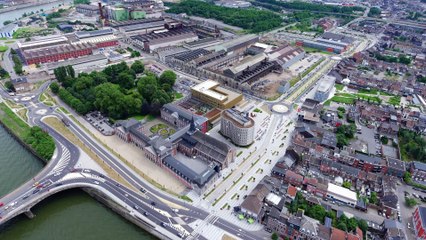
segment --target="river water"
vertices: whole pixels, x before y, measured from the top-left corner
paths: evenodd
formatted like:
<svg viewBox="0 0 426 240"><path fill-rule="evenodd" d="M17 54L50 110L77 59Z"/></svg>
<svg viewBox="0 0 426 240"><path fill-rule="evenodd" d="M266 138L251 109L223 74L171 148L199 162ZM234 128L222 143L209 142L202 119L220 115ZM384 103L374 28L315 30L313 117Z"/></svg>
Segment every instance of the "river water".
<svg viewBox="0 0 426 240"><path fill-rule="evenodd" d="M58 6L59 4L63 5L63 3L68 4L74 1L72 0L60 0L60 1L44 4L41 5L28 7L7 12L0 13L0 27L4 26L3 25L3 22L7 20L12 20L19 19L25 13L29 14L28 13L40 11L42 9L46 11Z"/></svg>
<svg viewBox="0 0 426 240"><path fill-rule="evenodd" d="M68 240L73 240L77 239L84 240L115 240L119 239L128 240L151 240L155 238L148 233L125 220L120 216L96 201L84 192L76 189L77 190L68 190L53 196L36 205L32 210L36 217L30 220L25 215L19 216L0 227L0 240L49 240L53 239ZM42 162L36 158L23 147L11 136L6 132L4 128L0 127L0 196L7 194L35 175L43 168Z"/></svg>

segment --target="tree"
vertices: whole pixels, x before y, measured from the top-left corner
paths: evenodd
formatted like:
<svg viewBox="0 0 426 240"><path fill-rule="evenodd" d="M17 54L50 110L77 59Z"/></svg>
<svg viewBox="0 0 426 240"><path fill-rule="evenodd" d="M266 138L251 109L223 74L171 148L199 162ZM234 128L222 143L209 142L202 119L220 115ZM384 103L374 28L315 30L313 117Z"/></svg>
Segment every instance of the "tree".
<svg viewBox="0 0 426 240"><path fill-rule="evenodd" d="M362 219L359 219L358 222L358 227L363 231L364 235L365 235L368 228L368 225L366 221Z"/></svg>
<svg viewBox="0 0 426 240"><path fill-rule="evenodd" d="M417 205L417 201L413 198L410 198L406 197L405 199L405 203L407 207L411 208Z"/></svg>
<svg viewBox="0 0 426 240"><path fill-rule="evenodd" d="M157 90L158 86L157 80L154 75L149 75L139 79L137 86L139 92L143 97L145 99L150 103L152 102L153 97Z"/></svg>
<svg viewBox="0 0 426 240"><path fill-rule="evenodd" d="M344 181L342 185L342 187L349 189L352 187L352 183L348 181Z"/></svg>
<svg viewBox="0 0 426 240"><path fill-rule="evenodd" d="M384 145L388 144L388 140L389 140L386 136L382 136L380 139L383 145L384 143Z"/></svg>
<svg viewBox="0 0 426 240"><path fill-rule="evenodd" d="M377 193L375 192L371 192L370 199L369 197L369 202L376 205L378 204L378 200Z"/></svg>
<svg viewBox="0 0 426 240"><path fill-rule="evenodd" d="M349 219L348 219L347 223L346 223L348 231L352 232L355 231L358 226L358 223L356 219L355 218L351 218Z"/></svg>
<svg viewBox="0 0 426 240"><path fill-rule="evenodd" d="M131 65L131 69L137 74L145 72L144 71L144 67L143 63L139 60L137 60Z"/></svg>
<svg viewBox="0 0 426 240"><path fill-rule="evenodd" d="M411 183L411 173L407 171L404 173L404 174L403 178L404 182L408 184L409 183Z"/></svg>
<svg viewBox="0 0 426 240"><path fill-rule="evenodd" d="M54 82L50 84L50 88L53 93L56 94L59 92L59 88L60 88L57 82Z"/></svg>
<svg viewBox="0 0 426 240"><path fill-rule="evenodd" d="M319 221L324 221L324 219L327 213L325 209L320 205L315 205L315 206L308 208L308 210L306 214L310 217L316 219L321 220Z"/></svg>
<svg viewBox="0 0 426 240"><path fill-rule="evenodd" d="M16 91L12 82L10 81L6 81L5 83L5 87L10 91L16 92L14 91Z"/></svg>
<svg viewBox="0 0 426 240"><path fill-rule="evenodd" d="M273 234L272 232L271 239L274 240L278 240L279 238L278 234L275 232Z"/></svg>
<svg viewBox="0 0 426 240"><path fill-rule="evenodd" d="M67 76L67 72L65 68L66 67L60 66L62 67L59 67L55 69L54 68L54 73L55 77L59 82L63 82Z"/></svg>
<svg viewBox="0 0 426 240"><path fill-rule="evenodd" d="M4 26L9 24L13 22L14 21L8 20L4 21L3 24Z"/></svg>
<svg viewBox="0 0 426 240"><path fill-rule="evenodd" d="M373 8L370 8L368 15L370 17L375 17L380 16L381 12L381 10L380 9L376 7L371 7Z"/></svg>
<svg viewBox="0 0 426 240"><path fill-rule="evenodd" d="M129 89L133 87L134 87L134 79L132 75L131 75L127 72L122 72L117 76L118 81L117 81L118 83L122 88Z"/></svg>
<svg viewBox="0 0 426 240"><path fill-rule="evenodd" d="M161 85L166 84L170 84L168 85L173 86L175 82L176 78L176 74L172 71L170 70L165 70L160 76L159 81Z"/></svg>
<svg viewBox="0 0 426 240"><path fill-rule="evenodd" d="M346 231L347 231L347 228L346 223L342 222L338 222L337 226L336 227L341 230Z"/></svg>
<svg viewBox="0 0 426 240"><path fill-rule="evenodd" d="M66 71L67 75L73 78L75 77L75 72L72 66L71 65L67 65L69 66L66 66Z"/></svg>

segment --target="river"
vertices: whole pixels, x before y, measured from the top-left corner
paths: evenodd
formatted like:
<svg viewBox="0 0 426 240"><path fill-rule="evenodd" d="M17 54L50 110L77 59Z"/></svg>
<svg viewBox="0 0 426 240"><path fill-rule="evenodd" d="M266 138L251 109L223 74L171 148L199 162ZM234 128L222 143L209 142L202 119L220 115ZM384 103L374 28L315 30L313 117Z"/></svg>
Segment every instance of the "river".
<svg viewBox="0 0 426 240"><path fill-rule="evenodd" d="M0 227L0 240L48 240L52 239L71 240L79 239L84 240L115 240L119 239L128 240L151 240L155 238L148 233L129 222L93 199L87 194L81 190L68 190L53 196L43 201L32 209L33 213L37 216L30 220L24 215L19 216ZM35 175L43 168L42 162L36 158L23 147L0 126L0 196L7 194Z"/></svg>
<svg viewBox="0 0 426 240"><path fill-rule="evenodd" d="M59 4L64 4L64 3L68 4L72 2L74 0L61 0L59 1L45 4L34 6L32 6L7 12L1 13L0 14L0 27L4 26L3 25L3 22L7 20L12 20L19 19L25 13L29 14L28 13L40 11L41 9L45 10L49 10L53 8L54 7L58 7Z"/></svg>

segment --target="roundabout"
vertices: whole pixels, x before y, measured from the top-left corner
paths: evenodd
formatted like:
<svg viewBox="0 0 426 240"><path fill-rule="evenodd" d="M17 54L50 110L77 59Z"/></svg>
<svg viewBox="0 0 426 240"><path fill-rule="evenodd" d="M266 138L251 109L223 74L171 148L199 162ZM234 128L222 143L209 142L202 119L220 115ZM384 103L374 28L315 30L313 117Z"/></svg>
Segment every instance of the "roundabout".
<svg viewBox="0 0 426 240"><path fill-rule="evenodd" d="M281 103L280 103L273 105L271 108L272 111L276 113L282 114L286 114L289 113L290 108L288 106Z"/></svg>

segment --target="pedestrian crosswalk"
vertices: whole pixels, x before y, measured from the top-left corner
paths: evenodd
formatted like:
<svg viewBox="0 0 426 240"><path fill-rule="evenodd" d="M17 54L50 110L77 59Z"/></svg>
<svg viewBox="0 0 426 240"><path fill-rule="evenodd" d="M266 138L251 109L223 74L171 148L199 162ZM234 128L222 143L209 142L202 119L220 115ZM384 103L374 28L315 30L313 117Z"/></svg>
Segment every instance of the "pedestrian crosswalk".
<svg viewBox="0 0 426 240"><path fill-rule="evenodd" d="M62 152L61 158L59 160L57 165L53 168L52 173L54 174L59 173L68 166L68 164L71 158L70 157L70 153L68 149L64 145L60 143L60 145Z"/></svg>
<svg viewBox="0 0 426 240"><path fill-rule="evenodd" d="M193 232L185 239L188 240L193 240L198 239L201 233L203 233L206 228L210 225L214 225L214 224L220 217L215 215L211 213L200 223L195 227Z"/></svg>

